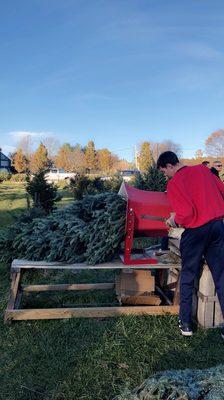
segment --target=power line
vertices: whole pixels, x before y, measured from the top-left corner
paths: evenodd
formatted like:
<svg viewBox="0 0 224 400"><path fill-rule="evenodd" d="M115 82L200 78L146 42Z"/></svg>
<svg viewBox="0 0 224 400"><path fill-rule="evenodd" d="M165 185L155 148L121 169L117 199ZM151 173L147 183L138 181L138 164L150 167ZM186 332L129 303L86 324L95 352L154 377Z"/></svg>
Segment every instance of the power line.
<svg viewBox="0 0 224 400"><path fill-rule="evenodd" d="M115 150L114 149L111 151L116 152L126 151L129 150L127 151L132 150L133 152L133 147L129 148L126 148Z"/></svg>

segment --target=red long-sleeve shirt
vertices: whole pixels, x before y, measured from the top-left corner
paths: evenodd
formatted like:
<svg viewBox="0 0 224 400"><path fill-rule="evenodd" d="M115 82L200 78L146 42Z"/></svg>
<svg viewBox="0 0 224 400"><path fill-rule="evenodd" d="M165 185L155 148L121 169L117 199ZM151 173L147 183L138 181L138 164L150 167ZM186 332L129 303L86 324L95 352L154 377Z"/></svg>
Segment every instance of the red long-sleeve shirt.
<svg viewBox="0 0 224 400"><path fill-rule="evenodd" d="M177 171L173 178L168 182L167 189L168 198L173 209L176 214L175 219L176 223L186 228L193 228L201 226L212 220L224 217L224 185L221 180L211 173L209 169L202 165L184 167Z"/></svg>

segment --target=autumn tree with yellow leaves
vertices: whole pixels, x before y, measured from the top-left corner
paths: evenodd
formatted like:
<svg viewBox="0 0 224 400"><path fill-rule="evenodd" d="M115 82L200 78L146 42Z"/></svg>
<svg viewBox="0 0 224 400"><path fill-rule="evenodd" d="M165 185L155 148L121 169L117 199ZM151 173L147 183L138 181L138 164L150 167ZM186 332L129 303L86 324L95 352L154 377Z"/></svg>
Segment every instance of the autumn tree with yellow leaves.
<svg viewBox="0 0 224 400"><path fill-rule="evenodd" d="M93 141L89 141L87 144L85 151L85 158L86 168L91 172L95 172L97 168L97 153L95 149L95 146Z"/></svg>
<svg viewBox="0 0 224 400"><path fill-rule="evenodd" d="M83 172L85 169L85 157L84 153L80 147L79 145L74 146L74 147L67 143L63 145L62 145L59 150L55 158L55 167L63 169L67 172Z"/></svg>
<svg viewBox="0 0 224 400"><path fill-rule="evenodd" d="M138 163L140 171L145 172L154 164L154 161L151 149L150 142L144 141L141 145L139 154L138 159Z"/></svg>
<svg viewBox="0 0 224 400"><path fill-rule="evenodd" d="M30 166L30 170L35 173L41 170L48 170L51 164L49 157L48 159L48 154L46 146L43 145L43 143L40 143L40 144L35 152L31 155Z"/></svg>
<svg viewBox="0 0 224 400"><path fill-rule="evenodd" d="M28 167L28 161L24 154L22 149L20 147L13 156L13 162L12 164L15 169L18 173L22 173L26 172L26 171Z"/></svg>

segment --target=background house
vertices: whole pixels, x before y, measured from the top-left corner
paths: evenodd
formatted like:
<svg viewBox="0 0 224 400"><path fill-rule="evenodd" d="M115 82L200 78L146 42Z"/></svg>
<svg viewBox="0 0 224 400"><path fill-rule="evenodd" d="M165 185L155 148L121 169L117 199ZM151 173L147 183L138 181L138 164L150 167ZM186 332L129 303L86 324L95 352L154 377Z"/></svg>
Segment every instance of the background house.
<svg viewBox="0 0 224 400"><path fill-rule="evenodd" d="M10 172L11 170L11 160L6 156L2 153L2 149L0 147L0 170L5 169Z"/></svg>

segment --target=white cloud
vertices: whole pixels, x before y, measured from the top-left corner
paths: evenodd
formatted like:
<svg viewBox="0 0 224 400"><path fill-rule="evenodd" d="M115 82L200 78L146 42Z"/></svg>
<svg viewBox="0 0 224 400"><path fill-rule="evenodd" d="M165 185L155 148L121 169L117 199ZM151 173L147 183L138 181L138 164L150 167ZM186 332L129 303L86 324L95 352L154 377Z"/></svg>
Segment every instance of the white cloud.
<svg viewBox="0 0 224 400"><path fill-rule="evenodd" d="M7 145L2 144L4 145L1 146L3 154L8 155L8 154L13 152L17 149L13 146Z"/></svg>
<svg viewBox="0 0 224 400"><path fill-rule="evenodd" d="M14 132L9 132L9 135L15 140L19 140L23 138L23 137L30 136L33 138L40 138L50 134L49 132L42 132L24 131L12 131Z"/></svg>

